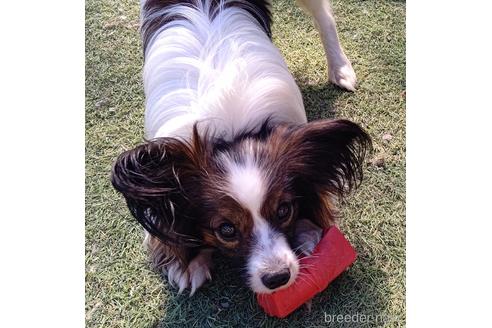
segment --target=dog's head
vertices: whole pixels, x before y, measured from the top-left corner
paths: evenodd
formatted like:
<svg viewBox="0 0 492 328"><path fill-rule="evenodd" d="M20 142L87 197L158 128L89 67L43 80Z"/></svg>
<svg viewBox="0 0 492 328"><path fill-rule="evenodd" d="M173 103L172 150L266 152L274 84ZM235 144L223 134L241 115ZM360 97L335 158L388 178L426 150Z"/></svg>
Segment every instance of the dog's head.
<svg viewBox="0 0 492 328"><path fill-rule="evenodd" d="M156 139L120 155L113 168L112 183L125 197L130 211L146 230L167 244L180 248L209 247L220 249L223 253L243 260L250 287L256 292L267 293L289 286L297 277L299 266L296 254L291 245L295 224L299 219L308 219L320 227L331 226L336 216L334 199L345 196L362 178L362 164L366 151L370 146L369 136L356 124L346 120L323 120L295 126L265 124L259 132L242 134L229 143L203 135L199 136L196 126L190 143L173 137Z"/></svg>

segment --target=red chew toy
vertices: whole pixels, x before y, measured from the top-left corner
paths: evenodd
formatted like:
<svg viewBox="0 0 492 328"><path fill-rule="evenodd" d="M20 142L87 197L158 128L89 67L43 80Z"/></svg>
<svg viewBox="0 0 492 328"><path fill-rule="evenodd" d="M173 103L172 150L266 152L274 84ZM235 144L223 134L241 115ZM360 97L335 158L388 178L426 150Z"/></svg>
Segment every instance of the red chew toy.
<svg viewBox="0 0 492 328"><path fill-rule="evenodd" d="M267 314L281 318L285 317L299 307L318 293L326 289L329 284L349 266L355 261L356 256L356 252L337 227L332 227L324 230L324 235L314 250L312 256L301 258L300 261L301 269L299 273L302 277L297 279L292 285L285 289L280 290L271 294L257 294L257 301Z"/></svg>

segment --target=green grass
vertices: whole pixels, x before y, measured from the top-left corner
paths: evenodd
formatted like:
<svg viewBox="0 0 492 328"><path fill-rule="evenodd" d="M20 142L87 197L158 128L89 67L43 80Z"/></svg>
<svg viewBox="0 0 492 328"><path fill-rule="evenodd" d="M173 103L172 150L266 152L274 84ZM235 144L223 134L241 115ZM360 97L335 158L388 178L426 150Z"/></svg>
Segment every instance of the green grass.
<svg viewBox="0 0 492 328"><path fill-rule="evenodd" d="M141 244L143 231L130 216L121 197L111 188L108 177L112 162L118 154L142 141L144 104L141 76L142 54L138 31L138 15L139 5L137 0L87 0L86 5L86 323L88 327L226 327L243 325L273 327L281 326L304 327L330 326L325 320L325 314L361 314L394 318L394 322L363 324L344 324L348 326L405 326L405 2L370 0L366 1L344 0L333 1L341 42L357 73L359 84L356 93L345 92L327 83L327 71L322 47L311 21L295 4L294 0L274 0L274 17L273 36L302 90L309 119L344 117L358 122L368 130L373 139L374 149L365 171L366 177L362 187L343 203L343 219L341 227L360 254L356 263L324 292L314 298L311 314L300 310L284 320L269 318L258 307L251 291L244 287L225 263L219 262L213 281L191 298L179 295L149 268ZM382 139L385 133L393 137L389 140Z"/></svg>

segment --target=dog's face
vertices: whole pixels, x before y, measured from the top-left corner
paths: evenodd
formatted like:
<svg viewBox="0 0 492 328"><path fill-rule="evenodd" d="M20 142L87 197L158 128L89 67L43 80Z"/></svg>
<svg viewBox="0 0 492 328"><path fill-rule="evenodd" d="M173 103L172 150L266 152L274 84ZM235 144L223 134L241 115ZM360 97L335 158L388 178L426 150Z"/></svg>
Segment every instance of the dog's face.
<svg viewBox="0 0 492 328"><path fill-rule="evenodd" d="M360 179L362 172L362 162L370 141L366 133L355 124L344 120L314 122L299 126L270 126L266 123L259 133L245 133L230 143L199 136L195 127L193 139L190 143L171 138L159 139L145 144L123 154L117 160L113 170L113 184L118 191L122 192L132 213L148 231L173 247L177 257L186 262L191 250L197 247L211 247L219 249L225 254L242 260L249 285L254 292L267 293L289 286L296 278L299 271L299 264L292 243L297 222L301 219L307 219L321 227L332 225L336 212L331 200L348 192Z"/></svg>

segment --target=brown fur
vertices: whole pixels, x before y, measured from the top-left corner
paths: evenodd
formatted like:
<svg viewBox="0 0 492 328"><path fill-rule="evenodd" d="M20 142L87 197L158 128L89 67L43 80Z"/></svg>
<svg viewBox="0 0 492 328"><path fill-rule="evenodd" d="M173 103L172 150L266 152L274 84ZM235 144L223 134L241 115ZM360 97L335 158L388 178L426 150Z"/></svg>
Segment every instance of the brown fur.
<svg viewBox="0 0 492 328"><path fill-rule="evenodd" d="M228 195L224 187L226 173L220 162L220 156L230 156L240 163L247 155L245 143L254 143L257 151L254 155L262 170L267 173L267 183L269 189L260 213L279 231L291 237L296 220L302 218L311 220L321 227L331 226L338 217L334 200L344 196L360 183L362 176L362 164L366 152L370 147L370 140L367 134L354 123L344 120L324 120L297 126L272 126L267 123L257 133L247 132L230 141L219 140L206 133L201 137L195 125L191 142L170 138L163 138L150 141L120 155L113 168L112 179L114 187L124 195L131 212L152 236L148 243L154 263L160 266L169 258L175 259L185 267L201 247L212 247L220 250L225 254L237 257L246 257L249 251L253 221L250 213ZM239 232L238 240L224 242L215 232L225 219L233 224ZM276 214L279 203L292 201L294 213L288 221L281 223L277 221Z"/></svg>

